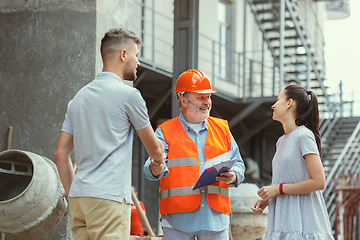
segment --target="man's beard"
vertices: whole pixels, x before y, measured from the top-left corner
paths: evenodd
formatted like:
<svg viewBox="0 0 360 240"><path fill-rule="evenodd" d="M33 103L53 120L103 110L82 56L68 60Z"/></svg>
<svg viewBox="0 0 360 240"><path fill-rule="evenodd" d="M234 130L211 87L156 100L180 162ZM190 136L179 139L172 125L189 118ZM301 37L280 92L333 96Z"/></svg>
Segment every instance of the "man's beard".
<svg viewBox="0 0 360 240"><path fill-rule="evenodd" d="M122 80L135 81L137 78L137 76L134 70L130 70L130 68L128 67L126 67L125 70L123 77L124 79Z"/></svg>
<svg viewBox="0 0 360 240"><path fill-rule="evenodd" d="M199 109L196 105L191 102L192 101L188 99L188 103L189 107L188 108L188 114L186 115L190 115L191 120L195 123L195 122L198 123L205 121L209 116L210 111L211 109L211 105L209 108L207 112L205 113ZM204 105L203 105L199 108L205 107L208 107Z"/></svg>

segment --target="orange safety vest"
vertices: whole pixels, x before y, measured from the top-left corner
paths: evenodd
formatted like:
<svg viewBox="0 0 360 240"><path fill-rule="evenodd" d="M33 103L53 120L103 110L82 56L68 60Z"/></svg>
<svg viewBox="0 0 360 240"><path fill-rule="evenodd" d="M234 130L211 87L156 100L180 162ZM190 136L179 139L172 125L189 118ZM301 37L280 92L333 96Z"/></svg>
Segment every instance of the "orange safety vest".
<svg viewBox="0 0 360 240"><path fill-rule="evenodd" d="M175 213L194 211L200 207L201 199L200 189L192 190L199 176L199 160L197 151L201 152L201 149L197 149L196 145L188 136L177 117L164 123L159 126L163 133L165 140L168 145L168 160L167 165L169 172L167 176L160 179L160 211L161 215L165 215ZM207 122L208 131L205 146L205 160L213 158L230 150L231 142L231 136L227 121L218 118L208 117ZM230 214L230 199L229 188L227 184L223 182L218 182L207 186L207 202L211 209L226 214Z"/></svg>

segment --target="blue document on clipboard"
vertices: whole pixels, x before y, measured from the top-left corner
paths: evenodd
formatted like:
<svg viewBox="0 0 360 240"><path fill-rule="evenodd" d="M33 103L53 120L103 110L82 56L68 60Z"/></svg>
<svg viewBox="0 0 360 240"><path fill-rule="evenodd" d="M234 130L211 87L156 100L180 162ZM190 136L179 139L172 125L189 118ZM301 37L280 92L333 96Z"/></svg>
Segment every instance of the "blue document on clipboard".
<svg viewBox="0 0 360 240"><path fill-rule="evenodd" d="M201 187L217 182L215 178L220 175L221 172L226 172L231 170L236 161L236 159L231 159L234 153L234 150L230 150L230 151L220 155L212 159L210 159L205 162L204 169L200 175L196 183L193 187L192 189L194 190Z"/></svg>

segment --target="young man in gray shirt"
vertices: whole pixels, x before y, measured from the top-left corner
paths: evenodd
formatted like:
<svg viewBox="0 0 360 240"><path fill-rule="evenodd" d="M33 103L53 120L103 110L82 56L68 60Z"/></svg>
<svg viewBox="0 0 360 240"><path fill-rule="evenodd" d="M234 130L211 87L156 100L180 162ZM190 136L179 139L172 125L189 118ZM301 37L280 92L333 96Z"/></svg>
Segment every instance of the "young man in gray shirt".
<svg viewBox="0 0 360 240"><path fill-rule="evenodd" d="M164 164L162 143L156 137L150 124L145 102L138 90L123 83L123 79L133 81L137 79L136 70L140 64L138 60L138 48L141 43L141 39L135 36L133 32L122 29L113 29L106 33L101 44L101 52L103 63L103 71L91 82L78 91L76 95L69 103L55 153L54 157L63 186L69 198L69 206L72 223L72 234L74 240L90 239L128 239L130 234L132 141L135 129L151 158L156 159L160 164ZM73 150L75 154L76 170L74 175L70 155Z"/></svg>

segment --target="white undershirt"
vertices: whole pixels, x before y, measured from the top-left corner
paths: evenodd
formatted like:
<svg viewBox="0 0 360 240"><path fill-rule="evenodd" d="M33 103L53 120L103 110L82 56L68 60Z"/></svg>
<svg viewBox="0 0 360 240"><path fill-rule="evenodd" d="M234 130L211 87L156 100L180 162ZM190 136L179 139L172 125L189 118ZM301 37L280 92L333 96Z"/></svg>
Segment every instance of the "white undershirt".
<svg viewBox="0 0 360 240"><path fill-rule="evenodd" d="M191 127L198 135L198 132L202 129L203 123L203 122L194 124L188 123L189 127Z"/></svg>

